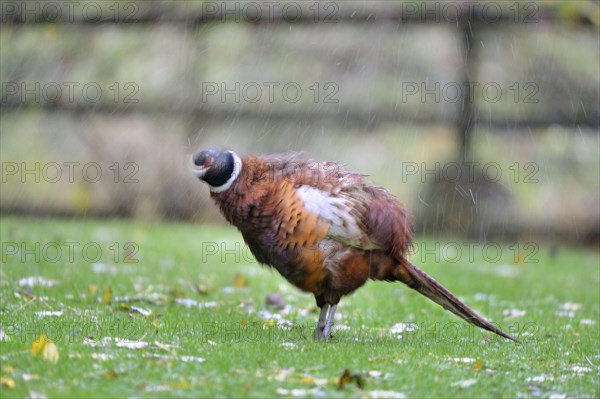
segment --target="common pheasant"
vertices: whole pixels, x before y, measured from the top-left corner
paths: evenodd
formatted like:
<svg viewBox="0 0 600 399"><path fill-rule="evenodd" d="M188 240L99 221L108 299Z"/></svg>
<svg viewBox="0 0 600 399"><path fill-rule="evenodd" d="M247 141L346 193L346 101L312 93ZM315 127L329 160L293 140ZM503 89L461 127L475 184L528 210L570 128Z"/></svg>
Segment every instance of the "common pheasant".
<svg viewBox="0 0 600 399"><path fill-rule="evenodd" d="M209 185L210 195L229 223L239 229L246 243L258 262L273 267L292 284L304 291L312 293L320 310L315 336L320 339L329 339L337 306L341 298L352 293L369 279L402 282L473 325L514 341L518 341L479 315L431 277L408 261L406 256L411 244L412 225L408 212L393 195L383 188L369 184L364 175L344 170L336 162L317 162L304 159L295 153L240 158L235 152L210 149L197 153L193 158L195 175Z"/></svg>

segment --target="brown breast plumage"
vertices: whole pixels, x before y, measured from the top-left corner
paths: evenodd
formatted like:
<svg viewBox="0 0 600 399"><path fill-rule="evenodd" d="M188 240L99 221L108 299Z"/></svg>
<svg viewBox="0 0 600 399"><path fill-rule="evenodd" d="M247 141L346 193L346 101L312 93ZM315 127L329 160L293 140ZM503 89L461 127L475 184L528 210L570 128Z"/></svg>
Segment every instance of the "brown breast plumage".
<svg viewBox="0 0 600 399"><path fill-rule="evenodd" d="M411 243L411 221L405 208L385 189L365 183L362 175L344 170L334 162L314 162L302 159L295 154L239 158L235 153L208 150L197 154L194 159L198 177L208 183L211 188L211 196L229 222L238 228L253 254L260 263L275 267L288 281L303 290L314 294L317 304L321 309L316 335L320 338L328 338L337 305L342 296L350 294L369 279L403 282L470 323L510 339L514 339L490 323L458 299L453 294L407 260L406 256Z"/></svg>

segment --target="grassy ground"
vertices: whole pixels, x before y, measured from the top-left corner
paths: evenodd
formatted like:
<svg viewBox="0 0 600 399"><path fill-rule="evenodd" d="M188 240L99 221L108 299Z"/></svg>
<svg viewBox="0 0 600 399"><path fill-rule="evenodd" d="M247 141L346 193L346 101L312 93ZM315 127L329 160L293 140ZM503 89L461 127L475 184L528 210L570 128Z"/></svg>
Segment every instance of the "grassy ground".
<svg viewBox="0 0 600 399"><path fill-rule="evenodd" d="M253 262L238 233L229 228L186 224L144 224L129 221L1 219L2 265L0 276L1 397L22 397L28 395L118 397L182 396L223 397L599 397L599 257L595 251L548 248L534 244L503 245L498 261L495 247L419 240L413 260L472 306L524 341L523 346L481 333L400 284L371 282L340 304L334 341L326 343L311 340L317 315L313 298L289 286L279 275ZM282 311L266 306L265 299L268 294L279 294L287 306ZM345 369L359 377L340 387L338 383Z"/></svg>

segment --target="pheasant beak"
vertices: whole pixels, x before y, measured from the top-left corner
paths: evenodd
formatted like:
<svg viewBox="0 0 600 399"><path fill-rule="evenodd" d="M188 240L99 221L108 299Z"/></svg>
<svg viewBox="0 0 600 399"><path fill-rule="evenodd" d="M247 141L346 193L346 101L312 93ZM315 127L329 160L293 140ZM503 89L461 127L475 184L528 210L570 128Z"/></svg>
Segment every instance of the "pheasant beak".
<svg viewBox="0 0 600 399"><path fill-rule="evenodd" d="M214 163L214 158L205 152L207 151L202 151L194 156L193 159L194 165L196 166L193 170L194 174L200 179L202 179L206 173Z"/></svg>

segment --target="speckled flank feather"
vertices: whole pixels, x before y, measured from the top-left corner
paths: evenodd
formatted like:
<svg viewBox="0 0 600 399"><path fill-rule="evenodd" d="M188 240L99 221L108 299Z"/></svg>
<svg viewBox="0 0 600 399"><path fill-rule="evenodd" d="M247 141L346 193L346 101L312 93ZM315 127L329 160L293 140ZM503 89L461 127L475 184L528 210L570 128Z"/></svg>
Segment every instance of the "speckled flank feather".
<svg viewBox="0 0 600 399"><path fill-rule="evenodd" d="M343 296L350 294L370 279L393 281L401 281L472 324L508 338L513 339L477 314L434 280L409 262L405 257L411 244L411 220L405 208L387 190L367 183L364 175L343 170L337 163L305 160L296 153L244 158L241 173L228 190L210 194L228 221L239 229L253 254L260 263L274 267L290 282L299 288L314 295L319 307L336 305Z"/></svg>

